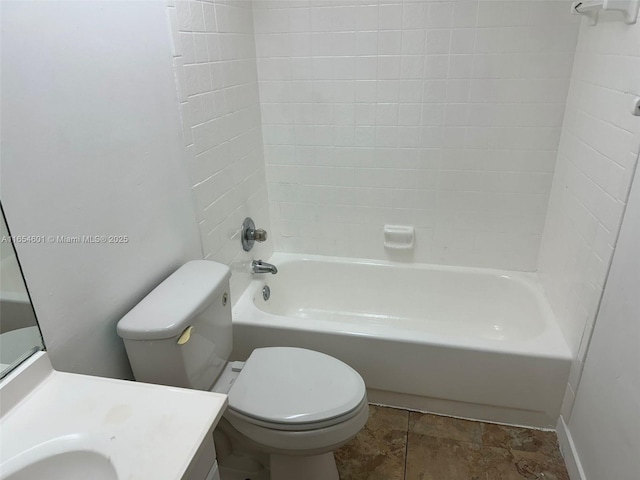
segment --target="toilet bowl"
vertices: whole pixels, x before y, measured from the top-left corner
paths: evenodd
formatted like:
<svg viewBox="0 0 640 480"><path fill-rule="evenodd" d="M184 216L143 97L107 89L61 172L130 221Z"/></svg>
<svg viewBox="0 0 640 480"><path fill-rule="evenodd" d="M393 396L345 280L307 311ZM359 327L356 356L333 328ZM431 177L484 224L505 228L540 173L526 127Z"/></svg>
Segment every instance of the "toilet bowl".
<svg viewBox="0 0 640 480"><path fill-rule="evenodd" d="M228 362L232 347L232 325L228 286L230 271L225 265L203 260L190 262L184 265L151 292L118 323L118 333L123 339L136 380L225 393L230 398L222 426L231 440L232 448L246 457L253 449L269 459L271 480L338 480L338 475L332 451L355 436L366 423L368 412L365 384L360 375L345 363L322 353L294 347L274 347L255 349L245 362ZM242 450L245 444L251 445L251 449Z"/></svg>

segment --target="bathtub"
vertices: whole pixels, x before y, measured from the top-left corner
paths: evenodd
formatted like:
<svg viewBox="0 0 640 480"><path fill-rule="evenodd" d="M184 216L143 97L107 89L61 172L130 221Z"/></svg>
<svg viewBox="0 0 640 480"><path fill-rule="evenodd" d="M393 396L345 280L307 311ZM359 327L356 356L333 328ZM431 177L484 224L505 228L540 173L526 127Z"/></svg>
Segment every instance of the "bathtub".
<svg viewBox="0 0 640 480"><path fill-rule="evenodd" d="M329 354L344 361L360 372L366 382L370 402L473 419L544 428L555 428L571 364L571 354L542 291L535 274L485 269L413 264L277 253L268 261L279 267L278 275L257 275L233 307L234 359L243 360L257 347L286 345L308 348ZM270 288L270 298L265 301L262 292L265 285Z"/></svg>

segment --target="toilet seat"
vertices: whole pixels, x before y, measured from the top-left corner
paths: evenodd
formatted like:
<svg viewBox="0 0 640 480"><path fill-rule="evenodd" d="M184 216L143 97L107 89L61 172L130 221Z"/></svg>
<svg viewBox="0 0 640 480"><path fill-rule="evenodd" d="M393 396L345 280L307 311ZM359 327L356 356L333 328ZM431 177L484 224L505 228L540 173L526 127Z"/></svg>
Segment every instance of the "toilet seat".
<svg viewBox="0 0 640 480"><path fill-rule="evenodd" d="M317 426L304 430L291 430L283 429L281 425L261 425L254 419L243 416L230 409L225 412L224 419L236 430L246 437L260 445L262 449L270 453L300 454L309 455L321 454L332 451L345 443L356 435L364 426L368 418L368 405L365 397L362 404L347 417L341 417L331 426Z"/></svg>
<svg viewBox="0 0 640 480"><path fill-rule="evenodd" d="M228 417L231 422L250 423L267 429L294 431L305 431L330 427L346 421L358 415L366 404L366 390L364 382L356 371L344 363L332 357L315 351L291 347L269 347L254 350L228 393L229 399Z"/></svg>
<svg viewBox="0 0 640 480"><path fill-rule="evenodd" d="M283 423L276 423L264 421L241 413L233 409L229 408L225 413L230 422L234 424L241 422L257 426L268 429L292 432L303 432L307 431L328 428L346 422L356 416L368 405L366 396L357 407L344 415L316 422L291 424Z"/></svg>

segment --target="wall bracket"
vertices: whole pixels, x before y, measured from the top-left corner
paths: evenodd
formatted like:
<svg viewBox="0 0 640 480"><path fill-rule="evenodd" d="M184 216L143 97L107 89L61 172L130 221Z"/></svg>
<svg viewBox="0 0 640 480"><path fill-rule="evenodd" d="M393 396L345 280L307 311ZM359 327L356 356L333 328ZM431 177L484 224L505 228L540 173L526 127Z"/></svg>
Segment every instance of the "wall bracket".
<svg viewBox="0 0 640 480"><path fill-rule="evenodd" d="M622 14L626 24L636 24L640 7L640 0L599 0L597 1L577 1L572 4L572 13L587 16L591 25L596 25L598 21L599 16L602 11L615 11Z"/></svg>

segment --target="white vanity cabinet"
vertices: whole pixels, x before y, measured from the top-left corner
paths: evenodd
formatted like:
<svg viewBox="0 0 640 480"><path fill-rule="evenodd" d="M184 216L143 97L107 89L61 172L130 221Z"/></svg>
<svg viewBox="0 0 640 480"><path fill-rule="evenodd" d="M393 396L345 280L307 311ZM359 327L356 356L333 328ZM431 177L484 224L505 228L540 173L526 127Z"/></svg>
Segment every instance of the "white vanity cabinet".
<svg viewBox="0 0 640 480"><path fill-rule="evenodd" d="M215 449L212 432L205 439L198 450L184 478L186 480L220 480L220 476L216 458Z"/></svg>

